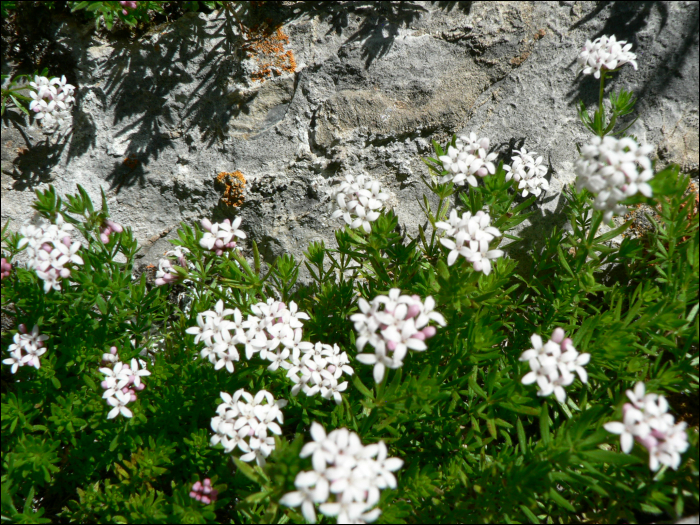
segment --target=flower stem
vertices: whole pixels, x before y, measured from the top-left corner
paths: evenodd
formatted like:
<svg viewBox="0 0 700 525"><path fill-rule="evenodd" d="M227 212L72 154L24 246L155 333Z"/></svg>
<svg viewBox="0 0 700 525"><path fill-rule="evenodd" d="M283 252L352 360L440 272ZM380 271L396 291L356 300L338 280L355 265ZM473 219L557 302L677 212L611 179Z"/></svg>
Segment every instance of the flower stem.
<svg viewBox="0 0 700 525"><path fill-rule="evenodd" d="M600 84L599 97L599 111L601 118L601 126L598 133L601 138L605 135L605 117L603 101L605 80L605 71L601 70Z"/></svg>

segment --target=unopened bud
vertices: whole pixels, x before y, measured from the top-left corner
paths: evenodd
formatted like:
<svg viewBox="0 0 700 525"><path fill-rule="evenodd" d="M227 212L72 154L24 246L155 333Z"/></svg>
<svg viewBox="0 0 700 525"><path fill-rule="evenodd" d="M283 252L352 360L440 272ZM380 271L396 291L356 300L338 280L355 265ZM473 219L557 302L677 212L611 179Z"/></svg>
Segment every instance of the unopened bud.
<svg viewBox="0 0 700 525"><path fill-rule="evenodd" d="M202 219L200 222L201 225L203 229L210 232L212 227L212 223L207 219Z"/></svg>
<svg viewBox="0 0 700 525"><path fill-rule="evenodd" d="M551 340L556 343L561 343L565 337L565 333L563 329L559 327L557 327L554 331L551 337Z"/></svg>
<svg viewBox="0 0 700 525"><path fill-rule="evenodd" d="M412 305L408 307L406 318L409 319L414 317L419 314L421 309L419 305L417 304L412 304Z"/></svg>
<svg viewBox="0 0 700 525"><path fill-rule="evenodd" d="M123 228L121 225L110 220L106 220L105 222L110 228L113 232L117 233L121 233L123 232Z"/></svg>
<svg viewBox="0 0 700 525"><path fill-rule="evenodd" d="M104 233L100 234L100 240L105 244L109 243L109 235L108 235Z"/></svg>
<svg viewBox="0 0 700 525"><path fill-rule="evenodd" d="M436 328L432 326L426 326L421 332L426 336L424 337L429 338L433 337L436 333Z"/></svg>
<svg viewBox="0 0 700 525"><path fill-rule="evenodd" d="M141 391L145 389L146 385L144 383L140 383L139 385L135 387L137 391Z"/></svg>

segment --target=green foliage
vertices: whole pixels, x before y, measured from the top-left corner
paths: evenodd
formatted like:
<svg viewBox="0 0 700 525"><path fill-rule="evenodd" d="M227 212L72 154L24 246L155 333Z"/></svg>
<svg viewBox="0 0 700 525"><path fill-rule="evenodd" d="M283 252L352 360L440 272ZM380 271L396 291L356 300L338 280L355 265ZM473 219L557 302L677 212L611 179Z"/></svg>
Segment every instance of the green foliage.
<svg viewBox="0 0 700 525"><path fill-rule="evenodd" d="M651 206L649 233L628 238L630 222L601 233L602 213L593 209L591 193L566 188L562 197L569 228L544 230L540 241L526 248L513 231L532 214L535 196L521 202L501 165L469 191L436 181L447 173L438 159L450 145L434 144L422 207L426 220L412 236L393 211L382 212L369 233L345 227L335 232L336 247L318 241L309 245L301 261L286 253L264 270L254 240L250 261L239 250L226 250L220 257L202 247L200 226L183 223L173 244L187 249L188 266L175 269L185 280L177 285L187 301L174 300L168 286L154 287L145 275L133 275L138 248L130 227L103 242L99 233L110 213L103 192L99 209L80 185L75 194L60 197L53 187L36 192L35 211L49 221L71 223L80 236L82 265L75 265L58 290L45 291L37 273L20 265L21 236L2 229L3 255L14 267L2 281L2 311L13 326L2 334L2 349L8 348L22 323L48 336L40 367L2 368L2 517L14 523L78 522L119 523L304 522L299 510L279 504L283 495L294 490L297 473L310 468L311 460L299 456L313 421L329 430L344 427L358 433L364 444L386 442L390 456L404 459L396 490L382 490L380 523L515 522L638 522L650 513L660 520L673 520L698 508L698 426L688 429L690 446L678 468L650 472L646 451L637 444L630 455L620 452L619 438L603 429L604 422L620 419L626 390L642 380L650 391L666 395L677 418L698 423L691 404L698 396L698 296L699 254L698 215L688 177L672 166L655 174L652 197L634 196L626 204ZM254 304L272 297L296 305L309 316L303 328L304 340L339 345L355 370L339 405L318 396L290 396L291 384L283 370L270 371L259 357L237 361L235 373L213 369L186 330L220 300L247 315ZM358 311L358 299L371 300L395 287L407 295L432 296L446 322L428 342L426 352L409 352L401 368L389 370L381 383L375 384L371 367L359 363L351 315ZM283 429L264 468L225 457L221 445L210 446L210 425L222 393L243 389L254 392L264 389L285 400ZM587 382L569 385L565 402L538 397L534 386L521 383L529 367L519 359L535 333L547 338L558 326L565 330L579 351L591 354ZM514 256L497 258L486 276L461 256L450 266L438 224L452 212L487 210L503 236L490 243ZM102 397L100 361L113 345L124 362L141 355L148 364L147 387L130 407L134 417L106 419L109 408ZM581 108L583 124L600 136L614 132L616 120L632 111L634 97L625 91L610 96L611 119L604 114L602 101L593 117ZM131 26L143 20L154 2L142 2L125 16L118 2L72 2L73 10L87 9L110 29L118 18ZM220 497L206 506L188 496L194 482L208 476ZM199 9L199 2L187 2L187 9Z"/></svg>

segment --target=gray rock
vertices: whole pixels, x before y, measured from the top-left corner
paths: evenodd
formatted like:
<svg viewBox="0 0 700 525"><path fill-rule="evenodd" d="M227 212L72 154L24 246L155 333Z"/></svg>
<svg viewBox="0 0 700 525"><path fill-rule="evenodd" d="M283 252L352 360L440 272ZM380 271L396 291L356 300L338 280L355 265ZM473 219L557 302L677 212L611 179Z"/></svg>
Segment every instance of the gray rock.
<svg viewBox="0 0 700 525"><path fill-rule="evenodd" d="M142 262L155 264L181 221L241 216L249 237L257 241L266 262L287 251L299 257L312 239L335 245L333 232L341 223L330 219L332 187L346 175L366 172L382 181L394 195L395 211L412 234L424 217L416 201L425 193L420 177L428 173L421 159L431 153L430 139L444 141L454 133L471 132L488 137L501 155L523 145L544 155L551 167L551 191L539 201L534 220L521 226L520 234L536 242L554 225L562 225L560 190L572 181L576 147L590 137L577 118L576 103L581 98L590 106L596 104L598 84L592 77L576 77L574 61L585 40L611 33L634 44L640 71L626 65L609 84L610 89L630 88L641 96L633 131L641 141L657 145L659 163L678 162L686 172L698 172L698 3L558 2L283 2L272 15L284 20L282 39L245 34L222 13L188 14L169 25L158 26L136 41L100 36L66 18L53 28L58 50L70 53L78 67L64 74L78 88L71 135L41 143L41 131L31 126L24 129L32 147L23 153L24 137L6 117L2 126L2 223L12 217L15 231L32 212L33 190L53 183L62 195L81 183L97 202L100 188L106 191L115 221L131 226L144 248ZM240 170L247 180L245 202L239 209L223 207L214 181L218 173Z"/></svg>

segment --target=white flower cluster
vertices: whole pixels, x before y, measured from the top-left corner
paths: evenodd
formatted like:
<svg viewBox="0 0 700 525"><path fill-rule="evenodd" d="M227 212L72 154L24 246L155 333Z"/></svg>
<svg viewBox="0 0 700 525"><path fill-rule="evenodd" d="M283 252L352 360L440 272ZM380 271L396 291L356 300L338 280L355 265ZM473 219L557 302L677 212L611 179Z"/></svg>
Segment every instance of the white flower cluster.
<svg viewBox="0 0 700 525"><path fill-rule="evenodd" d="M423 303L418 295L401 295L400 289L395 288L390 290L388 296L377 296L370 303L360 297L358 303L361 313L354 314L350 317L358 334L355 345L360 352L368 342L374 347L374 354L357 354L357 360L365 364L374 365L373 373L375 381L379 384L383 380L386 368L395 369L401 367L408 350L423 351L427 349L425 340L435 335L436 328L427 324L432 320L445 327L445 319L440 313L433 311L436 302L429 295Z"/></svg>
<svg viewBox="0 0 700 525"><path fill-rule="evenodd" d="M638 66L636 60L636 54L629 52L632 46L625 41L616 41L616 37L603 35L592 42L587 40L582 51L577 58L578 70L586 75L592 73L597 80L601 75L601 69L613 70L629 62L637 71Z"/></svg>
<svg viewBox="0 0 700 525"><path fill-rule="evenodd" d="M43 127L50 129L57 125L61 125L67 119L71 107L75 99L73 95L75 87L67 83L65 75L60 78L52 78L50 81L47 77L39 76L35 76L33 82L28 83L36 90L29 93L33 100L29 105L29 110L35 112L35 118L39 120L43 119Z"/></svg>
<svg viewBox="0 0 700 525"><path fill-rule="evenodd" d="M27 246L27 252L30 258L27 267L35 270L37 274L44 282L44 290L47 294L51 289L60 290L61 278L70 278L70 269L64 265L71 263L82 265L84 261L77 253L81 246L80 242L72 242L69 231L74 228L64 221L60 213L56 218L56 224L52 224L40 216L35 223L26 222L20 230L22 237L19 242L18 247Z"/></svg>
<svg viewBox="0 0 700 525"><path fill-rule="evenodd" d="M581 157L575 162L576 182L577 189L586 188L595 195L594 209L604 210L604 221L609 222L613 214L622 214L626 212L626 208L618 203L626 198L634 195L639 192L648 197L652 196L652 189L647 182L653 178L652 166L648 155L653 150L653 146L641 146L631 137L619 139L609 136L602 138L596 136L592 138L590 143L581 148Z"/></svg>
<svg viewBox="0 0 700 525"><path fill-rule="evenodd" d="M519 183L518 190L522 190L522 197L526 197L530 193L539 197L542 191L550 189L548 181L544 178L547 172L547 166L542 164L543 156L533 157L538 154L533 151L529 152L524 148L521 150L514 150L515 155L511 159L512 164L502 166L508 172L506 175L506 182L512 178Z"/></svg>
<svg viewBox="0 0 700 525"><path fill-rule="evenodd" d="M452 209L448 222L440 221L434 225L439 229L445 230L447 235L454 239L440 238L441 244L450 250L447 260L449 266L453 265L460 254L473 264L474 270L489 275L491 271L490 259L495 259L503 256L503 250L489 250L489 243L496 237L501 236L501 232L496 228L490 225L491 221L490 215L484 211L480 211L473 215L469 212L463 213L460 219L456 211Z"/></svg>
<svg viewBox="0 0 700 525"><path fill-rule="evenodd" d="M477 180L475 176L484 177L495 172L495 166L492 161L498 157L496 153L487 154L490 142L488 138L477 138L476 134L472 132L469 136L460 136L455 142L455 146L450 145L447 150L447 154L439 157L442 167L450 173L438 178L438 183L446 183L451 182L456 185L463 185L465 181L473 187L477 186Z"/></svg>
<svg viewBox="0 0 700 525"><path fill-rule="evenodd" d="M621 447L624 453L631 452L635 440L647 449L649 453L649 466L652 471L657 471L662 464L677 470L680 464L681 456L688 448L688 439L686 431L687 423L683 422L676 424L673 415L668 413L669 406L665 397L653 393L645 394L645 384L638 381L633 391L627 389L626 393L631 402L623 405L623 422L609 422L603 426L609 432L621 435Z"/></svg>
<svg viewBox="0 0 700 525"><path fill-rule="evenodd" d="M231 223L230 219L226 219L221 223L216 223L212 224L208 219L202 219L201 225L205 232L199 243L201 247L215 252L216 256L221 256L225 250L230 250L235 248L237 244L235 239L246 239L246 234L239 228L242 219L238 217Z"/></svg>
<svg viewBox="0 0 700 525"><path fill-rule="evenodd" d="M349 359L346 352L342 352L337 344L333 346L317 342L315 345L301 341L301 329L297 329L295 339L291 340L287 339L283 340L284 349L275 353L268 352L268 359L273 360L271 356L275 356L273 363L268 369L276 368L278 362L286 357L287 361L282 361L279 365L288 370L287 375L295 384L290 391L294 397L302 390L308 397L319 393L326 399L333 397L336 404L340 404L342 400L341 393L347 389L348 381L339 382L343 373L351 375L355 372L349 365Z"/></svg>
<svg viewBox="0 0 700 525"><path fill-rule="evenodd" d="M159 262L158 269L155 276L155 285L160 286L184 280L184 275L176 271L171 260L169 259L160 259ZM188 268L188 262L186 258L186 254L190 253L190 250L184 247L177 246L172 250L165 253L166 257L172 257L177 265L186 269Z"/></svg>
<svg viewBox="0 0 700 525"><path fill-rule="evenodd" d="M120 413L125 417L129 418L133 416L131 410L127 408L127 404L136 401L137 397L136 392L145 389L145 385L140 379L151 374L145 367L145 361L132 359L130 364L119 361L116 347L111 347L110 352L103 354L103 362L114 363L113 368L104 367L99 369L106 377L100 384L105 391L102 396L113 409L108 414L107 418L112 419Z"/></svg>
<svg viewBox="0 0 700 525"><path fill-rule="evenodd" d="M37 369L41 368L39 357L43 355L46 351L43 342L48 339L48 335L39 335L39 326L35 325L31 333L27 333L27 329L24 324L20 324L18 328L18 332L13 338L13 343L9 345L10 358L3 360L3 364L12 365L11 374L15 374L19 367L27 365L33 366Z"/></svg>
<svg viewBox="0 0 700 525"><path fill-rule="evenodd" d="M202 340L207 347L200 353L202 357L211 360L217 370L225 366L229 372L234 372L233 361L240 361L236 344L244 345L247 359L251 359L255 354L260 353L263 359L267 359L267 355L278 347L282 340L294 339L294 330L303 327L301 320L309 318L307 314L297 311L297 304L291 301L289 309L284 303L271 298L265 303L260 302L251 307L252 312L244 322L240 309L224 309L223 299L218 301L214 311L206 311L198 314L197 321L198 326L188 328L186 332L195 335L195 344ZM233 315L233 320L224 319Z"/></svg>
<svg viewBox="0 0 700 525"><path fill-rule="evenodd" d="M346 179L337 190L335 197L339 208L330 216L335 219L342 216L347 224L354 229L361 227L368 233L372 232L370 223L376 220L384 206L384 202L391 196L381 190L381 184L365 175L359 175L356 180L352 175L346 175Z"/></svg>
<svg viewBox="0 0 700 525"><path fill-rule="evenodd" d="M337 523L359 523L375 521L382 512L379 508L373 508L380 500L380 491L386 488L396 489L397 481L393 473L402 467L404 462L399 458L388 458L387 446L382 442L365 446L361 442L359 436L345 428L334 430L328 436L320 424L314 422L310 430L313 441L305 444L300 453L301 458L312 456L313 471L299 473L295 480L296 491L288 493L279 500L281 504L292 507L301 506L303 516L310 523L316 523L315 503L320 504L319 509L322 514L337 517ZM334 501L328 501L331 495L335 496Z"/></svg>
<svg viewBox="0 0 700 525"><path fill-rule="evenodd" d="M556 328L553 333L551 339L544 345L541 337L535 333L531 337L533 348L525 351L518 360L523 361L528 361L531 369L522 379L522 383L527 385L537 382L539 389L537 395L542 396L548 396L553 393L560 402L564 402L566 398L564 387L572 384L575 378L574 371L578 374L583 383L587 382L587 372L583 367L590 361L590 354L586 353L581 354L573 347L571 338L566 338L563 328Z"/></svg>
<svg viewBox="0 0 700 525"><path fill-rule="evenodd" d="M239 389L233 396L225 392L221 392L220 396L223 401L217 408L217 416L211 419L211 427L215 434L211 439L211 445L222 444L226 453L230 453L237 447L245 454L239 458L243 461L249 462L255 459L258 465L262 467L266 464L265 460L275 448L274 437L268 435L268 430L274 434L281 435L281 428L275 421L283 424L283 414L281 410L287 404L287 400L275 400L271 393L264 390L259 391L254 397L243 389Z"/></svg>

